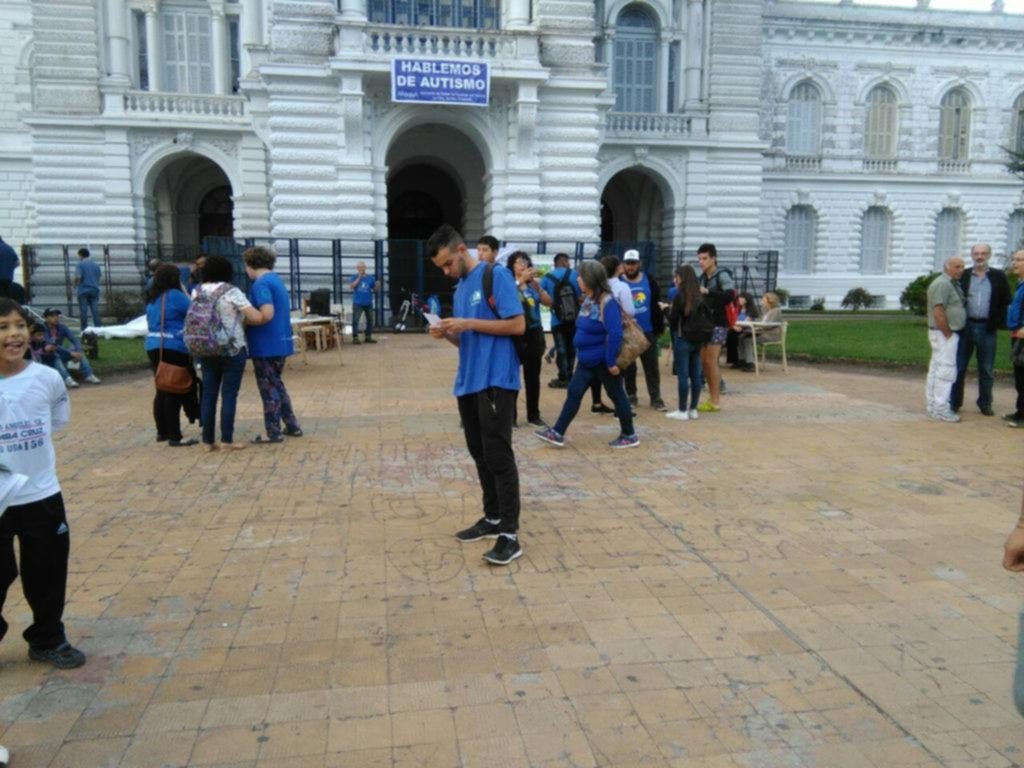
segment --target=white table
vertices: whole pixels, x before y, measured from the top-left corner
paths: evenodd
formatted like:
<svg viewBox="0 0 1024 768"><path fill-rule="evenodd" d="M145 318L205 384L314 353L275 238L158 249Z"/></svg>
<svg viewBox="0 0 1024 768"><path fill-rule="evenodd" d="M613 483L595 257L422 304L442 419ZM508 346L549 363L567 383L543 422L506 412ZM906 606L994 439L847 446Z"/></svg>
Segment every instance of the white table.
<svg viewBox="0 0 1024 768"><path fill-rule="evenodd" d="M781 328L782 322L764 322L744 320L736 322L736 327L747 330L750 330L755 369L755 375L759 375L759 361L757 349L757 334L759 330L763 333L764 331Z"/></svg>
<svg viewBox="0 0 1024 768"><path fill-rule="evenodd" d="M305 332L312 331L316 332L316 339L317 351L323 351L326 347L325 328L335 328L335 347L338 354L339 364L343 364L342 357L340 333L336 328L337 319L333 317L328 317L316 315L307 315L303 316L295 316L290 318L293 335L302 337Z"/></svg>

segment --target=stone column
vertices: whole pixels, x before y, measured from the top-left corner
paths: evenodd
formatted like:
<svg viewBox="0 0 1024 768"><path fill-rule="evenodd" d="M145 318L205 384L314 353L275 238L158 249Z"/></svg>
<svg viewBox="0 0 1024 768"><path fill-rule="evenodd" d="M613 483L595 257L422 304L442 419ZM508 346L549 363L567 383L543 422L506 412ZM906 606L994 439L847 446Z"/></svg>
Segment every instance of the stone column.
<svg viewBox="0 0 1024 768"><path fill-rule="evenodd" d="M530 19L530 0L509 0L508 9L507 28L519 28L528 26Z"/></svg>
<svg viewBox="0 0 1024 768"><path fill-rule="evenodd" d="M212 19L211 30L211 47L213 70L214 93L220 95L229 94L229 55L227 47L227 27L223 7L213 6L211 10Z"/></svg>
<svg viewBox="0 0 1024 768"><path fill-rule="evenodd" d="M124 0L106 0L107 44L109 54L108 73L109 81L121 85L128 86L130 82L130 53L131 49L128 31L128 13Z"/></svg>
<svg viewBox="0 0 1024 768"><path fill-rule="evenodd" d="M253 64L249 48L263 45L261 6L261 0L243 0L240 22L240 31L242 52L241 70L242 76L247 77L253 68Z"/></svg>
<svg viewBox="0 0 1024 768"><path fill-rule="evenodd" d="M346 21L359 22L364 22L367 20L366 11L367 0L341 0L340 9L341 7L341 18Z"/></svg>
<svg viewBox="0 0 1024 768"><path fill-rule="evenodd" d="M668 36L664 34L659 44L659 64L655 79L657 89L656 110L660 113L665 114L668 110L668 90L670 55L670 42Z"/></svg>
<svg viewBox="0 0 1024 768"><path fill-rule="evenodd" d="M704 27L702 0L689 0L686 45L685 80L685 104L687 109L696 107L701 99L702 60L703 44L703 25Z"/></svg>
<svg viewBox="0 0 1024 768"><path fill-rule="evenodd" d="M162 71L163 62L159 21L157 11L155 7L145 10L145 29L149 91L161 91L163 82Z"/></svg>

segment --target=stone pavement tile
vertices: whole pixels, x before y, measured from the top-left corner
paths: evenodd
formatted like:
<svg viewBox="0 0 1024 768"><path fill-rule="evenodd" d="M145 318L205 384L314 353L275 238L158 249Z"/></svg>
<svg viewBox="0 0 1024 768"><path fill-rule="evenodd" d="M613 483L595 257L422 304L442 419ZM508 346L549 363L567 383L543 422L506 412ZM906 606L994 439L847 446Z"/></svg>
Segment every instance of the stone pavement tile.
<svg viewBox="0 0 1024 768"><path fill-rule="evenodd" d="M595 730L586 730L588 742L598 764L603 765L624 766L641 765L664 766L668 756L662 742L658 742L658 736L649 734L645 729L638 725L629 725L625 724L614 728ZM668 751L673 751L669 746Z"/></svg>
<svg viewBox="0 0 1024 768"><path fill-rule="evenodd" d="M404 746L396 746L392 751L392 761L393 768L463 768L464 764L460 756L458 744L453 740L445 742L437 742Z"/></svg>
<svg viewBox="0 0 1024 768"><path fill-rule="evenodd" d="M75 711L55 713L45 717L20 717L4 730L1 742L10 749L55 742L59 745L75 725L80 716L80 711Z"/></svg>
<svg viewBox="0 0 1024 768"><path fill-rule="evenodd" d="M58 740L21 746L16 746L8 742L4 743L15 757L17 761L16 765L22 768L46 768L52 764L54 758L62 747L62 742Z"/></svg>
<svg viewBox="0 0 1024 768"><path fill-rule="evenodd" d="M266 760L279 759L294 756L322 756L326 750L328 738L328 720L301 720L268 724L260 737L259 759Z"/></svg>
<svg viewBox="0 0 1024 768"><path fill-rule="evenodd" d="M265 717L267 723L279 723L295 721L327 720L329 713L330 696L326 690L312 690L298 693L276 693L271 695L269 708Z"/></svg>
<svg viewBox="0 0 1024 768"><path fill-rule="evenodd" d="M106 706L93 706L85 710L67 735L68 740L83 739L88 739L92 740L131 735L135 730L146 708L146 704L136 704L128 707Z"/></svg>
<svg viewBox="0 0 1024 768"><path fill-rule="evenodd" d="M575 768L596 768L597 764L585 734L580 729L568 729L557 732L531 734L523 738L530 766L542 768L560 768L571 765Z"/></svg>
<svg viewBox="0 0 1024 768"><path fill-rule="evenodd" d="M578 718L583 727L588 733L596 731L606 731L622 726L639 726L640 722L631 702L624 694L589 694L574 696L570 695L570 700Z"/></svg>
<svg viewBox="0 0 1024 768"><path fill-rule="evenodd" d="M187 766L197 737L197 731L139 733L134 735L118 768L151 768L155 766Z"/></svg>
<svg viewBox="0 0 1024 768"><path fill-rule="evenodd" d="M511 703L496 703L459 707L453 710L456 735L461 745L467 740L491 738L512 739L518 737L519 729Z"/></svg>
<svg viewBox="0 0 1024 768"><path fill-rule="evenodd" d="M343 718L333 718L329 721L327 753L344 752L363 749L392 748L392 727L391 716L387 714L375 714L373 715L354 716Z"/></svg>
<svg viewBox="0 0 1024 768"><path fill-rule="evenodd" d="M383 714L388 712L388 688L384 686L372 686L368 687L333 688L328 692L329 700L329 713L331 718L338 719L368 715Z"/></svg>
<svg viewBox="0 0 1024 768"><path fill-rule="evenodd" d="M325 755L323 759L325 768L392 768L392 751L389 747L377 749L363 749L341 752L332 752Z"/></svg>
<svg viewBox="0 0 1024 768"><path fill-rule="evenodd" d="M471 677L448 677L446 687L448 701L451 706L468 706L503 701L510 697L503 681L503 676L494 672Z"/></svg>
<svg viewBox="0 0 1024 768"><path fill-rule="evenodd" d="M207 729L230 726L256 725L265 722L271 699L269 693L260 695L219 698L211 699L202 715L201 724L202 728Z"/></svg>
<svg viewBox="0 0 1024 768"><path fill-rule="evenodd" d="M447 709L433 709L401 712L391 715L392 729L392 742L394 746L404 746L454 740L456 736L452 710Z"/></svg>
<svg viewBox="0 0 1024 768"><path fill-rule="evenodd" d="M123 737L104 739L87 739L65 742L50 764L54 768L81 768L86 765L92 768L116 768L120 763L129 743L129 739Z"/></svg>
<svg viewBox="0 0 1024 768"><path fill-rule="evenodd" d="M628 698L641 722L646 728L672 721L696 719L699 715L696 709L687 698L684 691L674 688L651 690L634 690L627 693Z"/></svg>
<svg viewBox="0 0 1024 768"><path fill-rule="evenodd" d="M253 761L257 758L264 727L246 726L229 726L199 730L189 765L217 765L248 760Z"/></svg>
<svg viewBox="0 0 1024 768"><path fill-rule="evenodd" d="M178 702L154 702L148 705L134 730L138 733L185 731L198 729L203 720L210 702L205 699L192 701Z"/></svg>

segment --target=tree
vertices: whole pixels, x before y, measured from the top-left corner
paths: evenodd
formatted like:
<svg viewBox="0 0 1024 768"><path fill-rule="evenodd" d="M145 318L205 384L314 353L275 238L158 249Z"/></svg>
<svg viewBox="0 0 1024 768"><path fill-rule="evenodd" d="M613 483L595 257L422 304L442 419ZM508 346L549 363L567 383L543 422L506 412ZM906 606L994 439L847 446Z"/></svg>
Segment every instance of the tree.
<svg viewBox="0 0 1024 768"><path fill-rule="evenodd" d="M854 311L870 307L873 301L873 297L866 289L858 287L850 289L841 302L841 308L848 308Z"/></svg>
<svg viewBox="0 0 1024 768"><path fill-rule="evenodd" d="M1015 150L1007 148L1005 150L1009 158L1006 164L1007 169L1012 173L1018 176L1019 178L1024 179L1024 148Z"/></svg>
<svg viewBox="0 0 1024 768"><path fill-rule="evenodd" d="M927 290L930 284L940 273L933 272L918 277L909 283L900 296L900 303L902 307L917 315L924 316L927 312Z"/></svg>

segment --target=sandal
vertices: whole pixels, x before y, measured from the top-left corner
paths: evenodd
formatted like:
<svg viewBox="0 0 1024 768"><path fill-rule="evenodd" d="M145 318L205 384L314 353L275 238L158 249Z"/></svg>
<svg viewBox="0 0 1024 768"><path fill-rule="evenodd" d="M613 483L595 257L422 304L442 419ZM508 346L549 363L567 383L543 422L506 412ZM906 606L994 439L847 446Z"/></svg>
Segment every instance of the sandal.
<svg viewBox="0 0 1024 768"><path fill-rule="evenodd" d="M168 447L186 447L193 446L198 444L198 440L191 438L186 440L178 439L172 439L168 441Z"/></svg>
<svg viewBox="0 0 1024 768"><path fill-rule="evenodd" d="M223 451L239 451L245 449L247 446L243 443L221 443L219 448Z"/></svg>
<svg viewBox="0 0 1024 768"><path fill-rule="evenodd" d="M275 444L284 442L284 438L282 436L272 437L266 437L262 435L258 435L249 442L258 445Z"/></svg>
<svg viewBox="0 0 1024 768"><path fill-rule="evenodd" d="M301 428L295 429L285 429L284 434L290 437L303 437L303 432Z"/></svg>
<svg viewBox="0 0 1024 768"><path fill-rule="evenodd" d="M204 452L211 452L215 451L219 449L219 445L216 443L203 443L202 447Z"/></svg>

